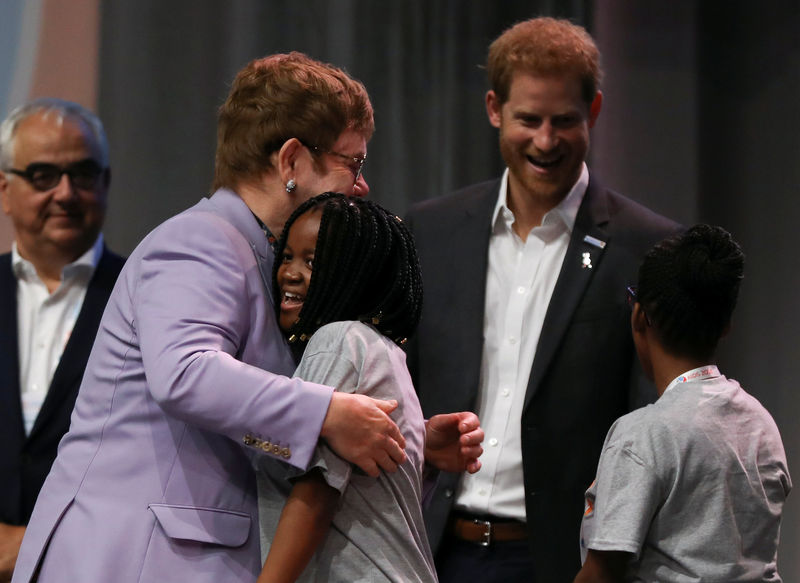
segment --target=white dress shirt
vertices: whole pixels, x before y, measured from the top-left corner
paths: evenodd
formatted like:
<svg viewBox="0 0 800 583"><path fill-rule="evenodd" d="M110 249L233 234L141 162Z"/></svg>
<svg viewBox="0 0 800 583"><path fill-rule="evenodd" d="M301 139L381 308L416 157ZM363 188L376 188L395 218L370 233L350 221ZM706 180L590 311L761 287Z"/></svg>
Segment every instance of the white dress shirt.
<svg viewBox="0 0 800 583"><path fill-rule="evenodd" d="M39 277L33 264L19 255L15 242L12 246L12 266L17 282L17 325L21 400L26 434L29 434L49 389L52 379L82 306L88 286L103 250L103 239L101 234L91 249L76 260L63 268L59 287L51 294L44 283Z"/></svg>
<svg viewBox="0 0 800 583"><path fill-rule="evenodd" d="M545 316L566 252L577 213L588 185L588 169L584 163L580 177L563 201L545 215L540 226L533 227L525 242L513 231L514 215L507 205L508 169L504 174L492 221L492 231L489 246L484 323L484 340L477 410L485 435L481 472L464 474L456 496L456 507L469 513L526 520L521 445L521 415L530 373Z"/></svg>

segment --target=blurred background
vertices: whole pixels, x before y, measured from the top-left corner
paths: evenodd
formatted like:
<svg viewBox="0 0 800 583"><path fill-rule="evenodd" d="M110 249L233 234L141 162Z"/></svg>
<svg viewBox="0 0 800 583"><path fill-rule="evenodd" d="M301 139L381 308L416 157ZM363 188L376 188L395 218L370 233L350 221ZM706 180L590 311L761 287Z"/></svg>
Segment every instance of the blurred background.
<svg viewBox="0 0 800 583"><path fill-rule="evenodd" d="M487 85L483 68L488 44L510 24L537 15L563 16L584 25L598 41L605 71L603 110L592 136L590 166L604 183L685 224L709 222L729 229L747 254L746 276L731 335L722 343L721 369L762 401L778 421L794 475L800 481L800 395L794 395L800 374L800 260L793 255L800 212L800 115L793 112L800 97L800 4L795 0L752 1L560 0L302 0L1 0L0 5L0 112L3 116L28 98L48 95L74 100L98 112L109 135L113 175L105 235L110 248L127 255L151 228L208 194L213 168L216 113L236 72L248 61L275 52L300 51L342 67L365 84L374 104L377 127L364 171L374 199L401 214L415 202L501 173L496 133L486 119L483 100ZM785 508L779 566L785 581L800 581L800 492L794 493ZM11 226L0 216L0 252L10 249Z"/></svg>

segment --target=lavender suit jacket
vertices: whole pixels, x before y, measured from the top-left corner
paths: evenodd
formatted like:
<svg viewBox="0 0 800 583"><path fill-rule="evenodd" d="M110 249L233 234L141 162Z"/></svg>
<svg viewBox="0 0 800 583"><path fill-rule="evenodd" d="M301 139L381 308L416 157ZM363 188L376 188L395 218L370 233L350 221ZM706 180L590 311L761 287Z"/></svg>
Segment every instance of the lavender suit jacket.
<svg viewBox="0 0 800 583"><path fill-rule="evenodd" d="M184 582L254 581L260 568L255 479L246 449L258 448L303 469L311 458L330 399L332 389L279 375L290 374L295 366L278 327L269 290L272 253L250 210L235 193L223 189L155 229L134 251L120 275L102 319L71 420L71 426L38 499L24 539L12 581L30 581L38 567L40 582L180 581Z"/></svg>

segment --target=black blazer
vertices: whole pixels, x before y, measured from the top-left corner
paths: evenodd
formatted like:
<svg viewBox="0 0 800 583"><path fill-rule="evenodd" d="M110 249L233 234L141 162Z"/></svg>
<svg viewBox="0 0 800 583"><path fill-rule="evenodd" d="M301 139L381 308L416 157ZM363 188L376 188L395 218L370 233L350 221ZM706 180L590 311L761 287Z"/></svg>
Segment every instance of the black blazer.
<svg viewBox="0 0 800 583"><path fill-rule="evenodd" d="M20 396L16 288L16 280L12 270L10 253L0 255L0 445L0 522L17 525L27 524L40 489L56 456L58 443L69 427L70 418L84 371L105 306L125 259L104 248L103 253L91 280L79 315L55 372L45 400L29 436L25 436Z"/></svg>
<svg viewBox="0 0 800 583"><path fill-rule="evenodd" d="M677 224L602 186L591 177L541 331L522 411L522 449L529 539L540 583L571 582L580 567L579 534L585 490L593 480L603 441L612 422L624 413L656 398L655 388L644 380L633 349L625 288L635 282L640 259L653 243L680 230ZM484 305L491 215L498 199L499 179L466 188L450 196L428 200L413 207L407 219L418 246L424 286L423 314L415 337L408 346L408 361L425 415L474 409L478 391L483 338ZM444 473L426 511L426 523L433 548L438 547L452 504L458 475ZM589 253L591 268L584 266L583 253Z"/></svg>

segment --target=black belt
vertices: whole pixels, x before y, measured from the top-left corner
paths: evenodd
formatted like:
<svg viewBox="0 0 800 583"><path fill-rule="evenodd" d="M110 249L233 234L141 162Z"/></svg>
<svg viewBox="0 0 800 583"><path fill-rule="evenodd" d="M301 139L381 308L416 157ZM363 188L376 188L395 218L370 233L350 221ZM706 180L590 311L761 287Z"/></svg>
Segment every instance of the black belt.
<svg viewBox="0 0 800 583"><path fill-rule="evenodd" d="M490 516L482 517L473 517L461 514L451 516L448 525L448 533L461 540L479 544L483 546L488 546L494 542L503 542L523 540L528 536L526 524L516 520L496 518Z"/></svg>

